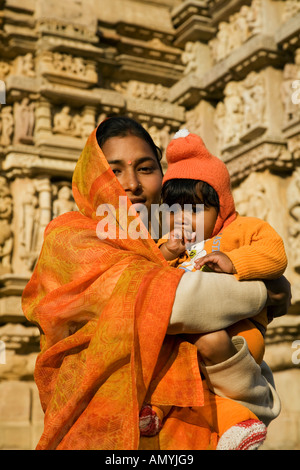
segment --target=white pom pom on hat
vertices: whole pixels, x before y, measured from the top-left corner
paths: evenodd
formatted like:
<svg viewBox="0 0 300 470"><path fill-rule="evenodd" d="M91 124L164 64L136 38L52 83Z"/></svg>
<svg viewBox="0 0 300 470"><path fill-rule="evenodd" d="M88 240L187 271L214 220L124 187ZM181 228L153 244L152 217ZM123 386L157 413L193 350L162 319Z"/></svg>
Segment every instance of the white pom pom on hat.
<svg viewBox="0 0 300 470"><path fill-rule="evenodd" d="M187 130L189 129L183 128L176 132L176 133L173 138L174 139L182 138L186 137L191 133Z"/></svg>

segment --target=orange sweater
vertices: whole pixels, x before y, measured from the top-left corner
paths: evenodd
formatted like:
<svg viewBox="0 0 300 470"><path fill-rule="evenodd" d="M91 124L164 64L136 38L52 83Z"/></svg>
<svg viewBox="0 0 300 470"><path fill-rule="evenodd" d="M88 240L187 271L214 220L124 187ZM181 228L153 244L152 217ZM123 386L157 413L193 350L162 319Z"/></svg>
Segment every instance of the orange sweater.
<svg viewBox="0 0 300 470"><path fill-rule="evenodd" d="M234 276L239 280L263 279L265 280L279 278L284 272L287 265L287 259L284 246L282 239L272 227L266 222L257 218L251 217L242 217L238 215L235 220L216 236L206 241L203 249L208 253L215 251L220 251L226 254L231 260L237 272ZM189 258L186 251L178 258L170 262L170 265L177 267ZM265 312L253 318L266 328L268 322ZM158 247L167 241L166 238L159 240Z"/></svg>

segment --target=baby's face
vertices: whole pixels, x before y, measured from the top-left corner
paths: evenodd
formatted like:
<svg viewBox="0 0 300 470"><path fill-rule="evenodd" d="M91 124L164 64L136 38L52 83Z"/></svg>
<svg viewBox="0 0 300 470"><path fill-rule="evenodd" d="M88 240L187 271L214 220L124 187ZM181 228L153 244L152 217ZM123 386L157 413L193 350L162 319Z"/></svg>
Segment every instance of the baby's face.
<svg viewBox="0 0 300 470"><path fill-rule="evenodd" d="M171 230L182 227L184 229L188 232L192 232L196 234L196 241L201 242L202 240L206 240L210 238L212 234L218 217L218 213L216 208L211 206L209 207L202 204L198 204L196 205L192 205L186 210L182 210L181 214L179 213L171 214L170 218L170 222Z"/></svg>

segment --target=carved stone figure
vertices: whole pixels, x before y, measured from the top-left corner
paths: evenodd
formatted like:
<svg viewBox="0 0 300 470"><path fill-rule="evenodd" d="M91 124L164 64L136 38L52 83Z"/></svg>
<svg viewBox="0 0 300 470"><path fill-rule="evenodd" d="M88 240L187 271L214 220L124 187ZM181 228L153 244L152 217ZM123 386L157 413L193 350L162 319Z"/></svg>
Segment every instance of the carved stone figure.
<svg viewBox="0 0 300 470"><path fill-rule="evenodd" d="M226 96L224 101L226 113L226 118L224 121L225 127L223 131L224 133L224 146L228 147L236 145L239 143L239 137L241 133L241 129L243 120L242 105L243 104L242 99L240 92L240 87L239 83L235 82L230 82L226 87L225 92L225 96Z"/></svg>
<svg viewBox="0 0 300 470"><path fill-rule="evenodd" d="M255 180L255 174L253 173L239 188L234 191L234 196L236 207L238 212L241 216L256 217L267 221L270 210L270 201L268 200L266 187L262 185L262 184Z"/></svg>
<svg viewBox="0 0 300 470"><path fill-rule="evenodd" d="M287 191L287 201L288 209L290 217L289 230L289 244L293 250L293 257L289 260L296 271L300 272L300 168L298 167L293 174L293 177Z"/></svg>
<svg viewBox="0 0 300 470"><path fill-rule="evenodd" d="M16 102L14 106L15 129L14 136L14 144L22 143L29 144L33 144L33 137L35 121L35 103L30 101L28 98L24 98L21 103Z"/></svg>
<svg viewBox="0 0 300 470"><path fill-rule="evenodd" d="M300 116L300 110L299 105L295 104L292 99L292 95L294 91L293 86L294 81L300 80L300 49L298 49L295 54L295 64L290 63L285 65L283 72L283 81L281 87L281 96L284 108L284 120L286 125L298 115Z"/></svg>
<svg viewBox="0 0 300 470"><path fill-rule="evenodd" d="M0 79L4 79L9 73L11 69L11 65L6 62L2 61L0 61Z"/></svg>
<svg viewBox="0 0 300 470"><path fill-rule="evenodd" d="M21 259L23 259L28 269L32 269L37 257L37 244L39 228L39 219L40 215L39 210L39 203L38 194L33 183L31 183L27 188L23 200L21 214L21 228L20 255Z"/></svg>
<svg viewBox="0 0 300 470"><path fill-rule="evenodd" d="M165 152L168 145L170 141L170 138L171 126L167 125L165 125L160 131L159 141L162 152L163 153Z"/></svg>
<svg viewBox="0 0 300 470"><path fill-rule="evenodd" d="M236 82L229 82L225 88L224 93L225 94L224 103L219 102L216 108L215 119L215 130L220 149L229 148L240 144L250 130L260 129L260 134L266 125L266 86L264 76L255 72L251 72L244 81Z"/></svg>
<svg viewBox="0 0 300 470"><path fill-rule="evenodd" d="M219 150L223 149L225 145L225 136L226 114L226 108L224 102L221 101L217 104L214 119L214 125L215 133L218 144Z"/></svg>
<svg viewBox="0 0 300 470"><path fill-rule="evenodd" d="M146 123L143 123L143 127L147 130L152 137L155 144L161 149L162 153L164 153L170 141L171 126L166 124L161 129L154 125L150 126Z"/></svg>
<svg viewBox="0 0 300 470"><path fill-rule="evenodd" d="M228 43L230 32L230 26L225 22L221 22L219 26L219 30L217 34L217 39L216 43L215 48L216 55L215 60L217 62L222 60L227 56L229 52L228 47Z"/></svg>
<svg viewBox="0 0 300 470"><path fill-rule="evenodd" d="M10 145L12 140L12 136L14 129L14 121L12 111L12 107L10 106L4 106L1 112L0 134L1 135L0 140L0 145L5 146L3 147Z"/></svg>
<svg viewBox="0 0 300 470"><path fill-rule="evenodd" d="M184 73L186 75L197 71L199 64L199 58L197 54L197 43L189 42L187 42L186 46L181 58L183 65L185 66Z"/></svg>
<svg viewBox="0 0 300 470"><path fill-rule="evenodd" d="M27 53L26 55L18 57L18 61L17 72L18 74L27 76L28 77L35 77L36 75L35 70L35 66L34 62L33 55L32 53Z"/></svg>
<svg viewBox="0 0 300 470"><path fill-rule="evenodd" d="M298 0L286 0L284 7L283 20L284 22L287 21L298 13L300 12L300 1Z"/></svg>
<svg viewBox="0 0 300 470"><path fill-rule="evenodd" d="M68 135L72 134L75 128L74 122L72 116L70 115L70 111L71 111L69 106L64 106L61 112L57 113L54 117L54 124L53 131L54 133L58 133L66 135Z"/></svg>
<svg viewBox="0 0 300 470"><path fill-rule="evenodd" d="M44 55L44 62L47 63L47 71L53 73L63 75L73 76L80 79L84 79L88 80L91 79L95 80L97 77L94 66L93 64L90 64L81 57L74 57L69 54L62 54L57 52L53 53L47 51Z"/></svg>
<svg viewBox="0 0 300 470"><path fill-rule="evenodd" d="M228 57L232 51L236 49L246 42L249 38L257 34L261 33L263 26L262 5L261 0L253 0L251 6L244 5L238 13L231 15L228 22L220 21L219 28L216 38L212 39L209 44L212 52L213 61L216 63Z"/></svg>
<svg viewBox="0 0 300 470"><path fill-rule="evenodd" d="M252 0L252 3L250 8L249 9L249 14L248 18L249 26L251 33L251 35L259 34L262 30L263 23L262 10L262 0Z"/></svg>
<svg viewBox="0 0 300 470"><path fill-rule="evenodd" d="M72 190L69 185L65 184L57 191L57 198L53 203L53 216L54 218L64 213L77 210L77 207L74 201L72 194Z"/></svg>
<svg viewBox="0 0 300 470"><path fill-rule="evenodd" d="M248 76L243 82L244 87L243 88L242 94L244 109L244 130L245 132L252 127L259 121L260 125L264 124L264 116L266 104L265 98L266 92L264 84L263 77L258 74L252 71Z"/></svg>
<svg viewBox="0 0 300 470"><path fill-rule="evenodd" d="M54 120L53 133L61 134L84 139L88 137L93 130L95 126L95 115L91 116L89 112L85 109L82 114L78 114L72 115L71 110L69 106L64 106L62 111L58 113L54 116Z"/></svg>
<svg viewBox="0 0 300 470"><path fill-rule="evenodd" d="M129 96L139 98L153 100L168 101L168 89L160 84L150 84L142 82L135 80L131 80L127 83L124 82L114 83L111 84L112 88L120 93L125 94Z"/></svg>
<svg viewBox="0 0 300 470"><path fill-rule="evenodd" d="M250 27L248 20L249 14L249 7L247 6L242 6L242 7L239 13L235 15L234 21L235 27L238 31L239 45L240 45L247 41L250 36L251 32Z"/></svg>
<svg viewBox="0 0 300 470"><path fill-rule="evenodd" d="M5 177L0 176L0 274L11 272L11 260L13 248L14 235L11 227L12 209L13 211L12 197Z"/></svg>

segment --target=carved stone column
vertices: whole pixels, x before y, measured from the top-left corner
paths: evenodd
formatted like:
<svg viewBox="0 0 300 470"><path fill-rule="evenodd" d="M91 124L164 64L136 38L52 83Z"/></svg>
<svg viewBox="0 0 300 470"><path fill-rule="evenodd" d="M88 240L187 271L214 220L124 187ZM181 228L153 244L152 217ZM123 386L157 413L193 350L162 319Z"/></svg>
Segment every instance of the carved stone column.
<svg viewBox="0 0 300 470"><path fill-rule="evenodd" d="M50 101L44 98L41 98L37 105L35 113L36 119L35 132L35 136L37 143L44 138L48 137L52 135L52 124L51 105Z"/></svg>
<svg viewBox="0 0 300 470"><path fill-rule="evenodd" d="M50 179L47 175L42 175L35 180L35 185L37 190L39 194L39 228L36 246L36 250L39 254L43 241L44 231L46 227L52 219L52 190L51 186Z"/></svg>

